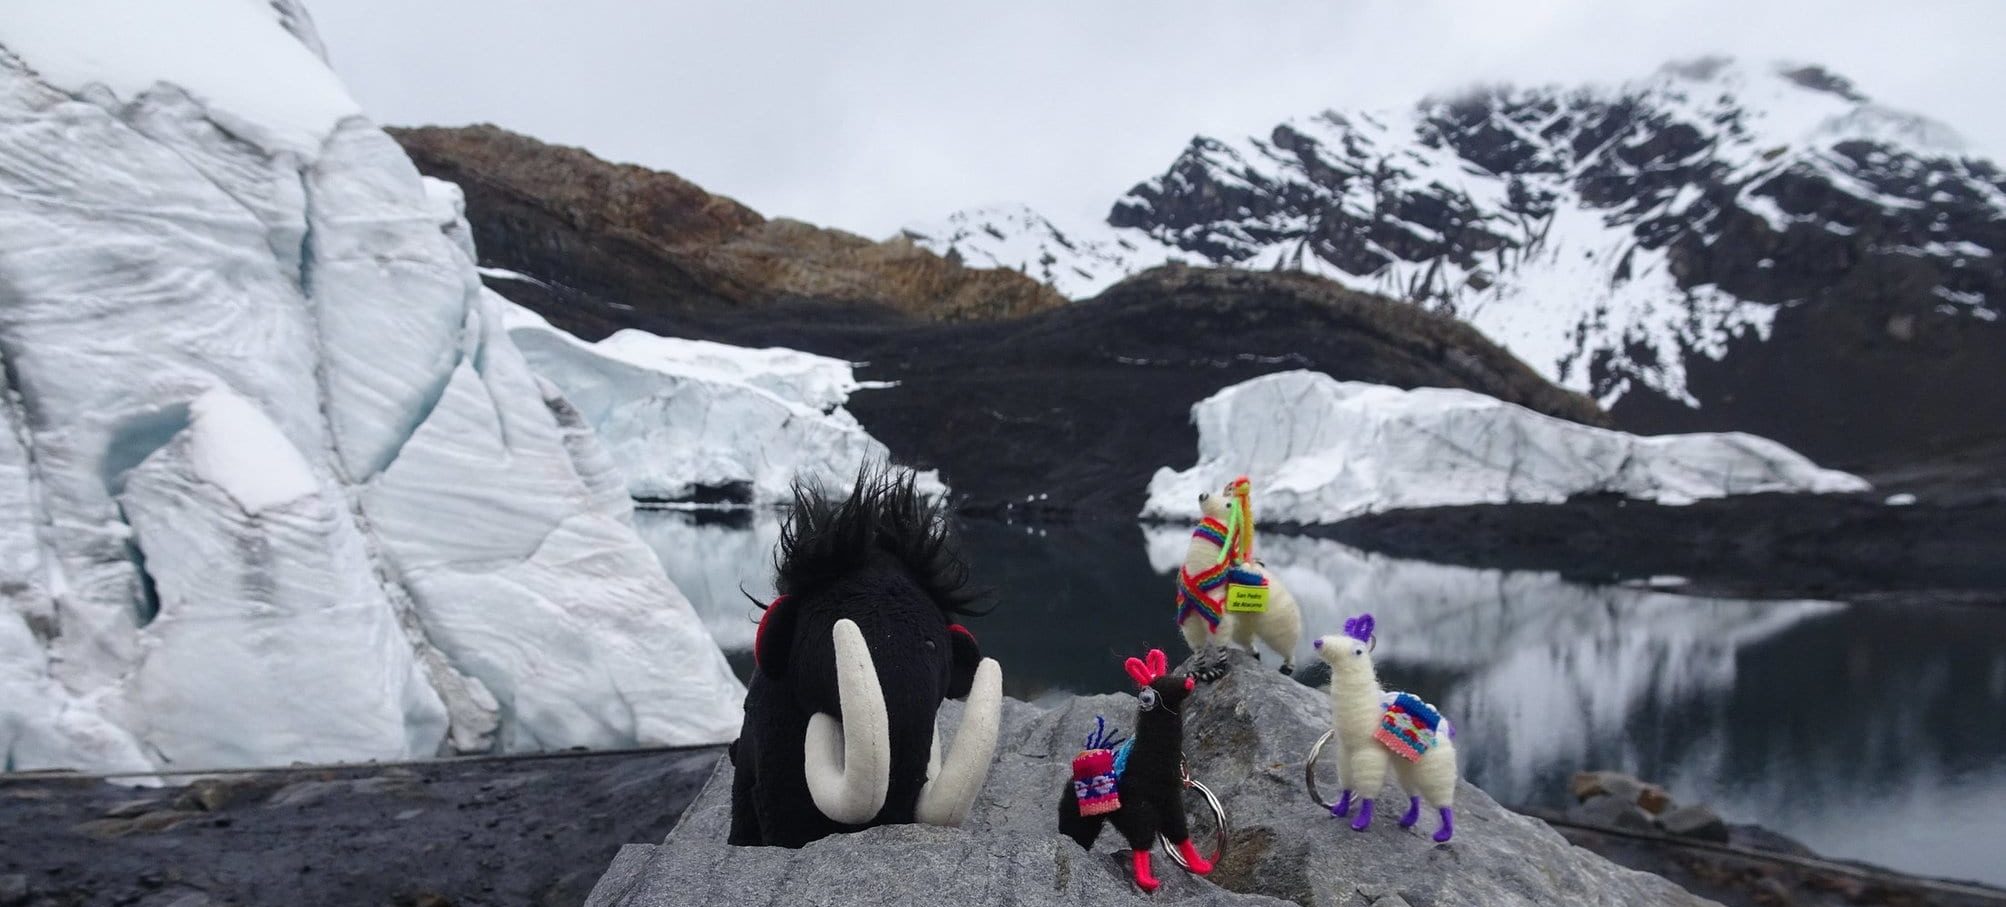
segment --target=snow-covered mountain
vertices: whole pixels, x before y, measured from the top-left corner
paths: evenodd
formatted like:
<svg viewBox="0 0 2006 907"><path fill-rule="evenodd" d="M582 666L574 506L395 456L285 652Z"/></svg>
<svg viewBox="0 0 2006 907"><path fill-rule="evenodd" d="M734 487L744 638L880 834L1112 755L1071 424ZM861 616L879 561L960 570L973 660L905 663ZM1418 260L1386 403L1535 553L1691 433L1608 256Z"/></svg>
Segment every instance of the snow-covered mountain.
<svg viewBox="0 0 2006 907"><path fill-rule="evenodd" d="M1913 358L1935 369L1947 345L1969 344L1978 370L1996 368L1996 330L1973 338L1969 324L1992 325L2006 301L2006 174L1972 156L1945 125L1876 104L1842 78L1816 67L1753 65L1709 59L1665 67L1647 78L1614 87L1493 89L1389 111L1323 113L1279 125L1264 137L1194 139L1166 170L1115 200L1104 224L1058 225L1021 206L966 211L906 231L919 243L969 264L1018 268L1076 298L1092 295L1127 274L1168 260L1259 269L1295 269L1460 316L1552 379L1610 405L1640 390L1687 407L1728 406L1781 393L1772 387L1701 387L1691 369L1771 338L1779 313L1807 303L1842 302L1866 327L1806 342L1892 347L1914 342ZM1886 367L1899 384L1905 360Z"/></svg>
<svg viewBox="0 0 2006 907"><path fill-rule="evenodd" d="M788 502L795 479L817 482L830 489L846 488L867 462L891 459L886 447L868 434L842 405L861 387L851 362L783 348L752 349L705 341L662 337L629 328L592 344L564 332L526 308L505 302L511 337L537 374L552 382L610 452L632 498L661 503L707 503L772 506ZM934 471L919 473L920 490L938 495L947 491Z"/></svg>
<svg viewBox="0 0 2006 907"><path fill-rule="evenodd" d="M325 65L306 13L293 2L80 0L0 7L0 353L6 377L0 436L0 768L203 766L426 756L444 751L720 741L736 732L742 690L710 636L634 530L625 485L588 426L528 366L481 287L457 188L421 177L395 143L365 119Z"/></svg>

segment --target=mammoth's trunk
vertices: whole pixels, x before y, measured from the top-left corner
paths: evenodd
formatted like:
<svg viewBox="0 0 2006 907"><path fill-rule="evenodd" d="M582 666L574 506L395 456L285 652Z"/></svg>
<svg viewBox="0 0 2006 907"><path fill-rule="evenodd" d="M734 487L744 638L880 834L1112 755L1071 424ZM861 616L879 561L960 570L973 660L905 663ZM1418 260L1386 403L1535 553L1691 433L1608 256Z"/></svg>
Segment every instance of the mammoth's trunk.
<svg viewBox="0 0 2006 907"><path fill-rule="evenodd" d="M804 775L816 809L835 822L854 825L866 824L882 810L889 792L891 755L887 710L875 667L861 631L853 621L846 619L835 622L833 636L841 720L819 712L810 717L804 747Z"/></svg>
<svg viewBox="0 0 2006 907"><path fill-rule="evenodd" d="M1000 666L994 659L984 658L979 665L964 709L960 728L944 761L939 758L940 736L936 728L927 780L920 792L915 817L921 823L958 827L966 818L985 781L999 734L1002 691Z"/></svg>

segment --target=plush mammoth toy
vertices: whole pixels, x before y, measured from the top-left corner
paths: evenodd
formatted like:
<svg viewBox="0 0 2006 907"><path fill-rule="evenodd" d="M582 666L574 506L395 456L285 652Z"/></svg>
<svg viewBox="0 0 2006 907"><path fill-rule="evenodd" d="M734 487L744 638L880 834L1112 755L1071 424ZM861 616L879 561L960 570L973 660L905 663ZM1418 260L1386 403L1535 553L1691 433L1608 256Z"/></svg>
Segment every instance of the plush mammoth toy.
<svg viewBox="0 0 2006 907"><path fill-rule="evenodd" d="M735 768L730 843L798 847L825 836L875 825L919 822L950 826L962 823L987 776L999 729L1002 679L998 663L982 657L974 637L953 619L968 612L975 596L966 587L966 571L940 508L916 494L911 473L867 468L844 500L798 483L776 560L778 598L766 608L755 639L755 668L747 691L744 725L730 752ZM967 698L960 729L944 758L935 718L944 698Z"/></svg>

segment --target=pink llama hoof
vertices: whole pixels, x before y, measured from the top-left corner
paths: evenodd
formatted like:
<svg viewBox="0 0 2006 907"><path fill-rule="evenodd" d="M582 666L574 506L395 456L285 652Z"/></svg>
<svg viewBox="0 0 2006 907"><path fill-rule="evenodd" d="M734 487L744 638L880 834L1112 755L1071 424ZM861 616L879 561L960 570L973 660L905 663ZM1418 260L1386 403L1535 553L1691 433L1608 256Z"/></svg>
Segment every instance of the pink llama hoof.
<svg viewBox="0 0 2006 907"><path fill-rule="evenodd" d="M1148 850L1134 850L1132 854L1132 863L1135 882L1140 889L1147 893L1152 893L1160 887L1160 881L1153 876L1151 868L1151 859Z"/></svg>
<svg viewBox="0 0 2006 907"><path fill-rule="evenodd" d="M1179 853L1189 871L1195 874L1202 875L1208 874L1213 868L1213 864L1199 854L1189 838L1177 844Z"/></svg>

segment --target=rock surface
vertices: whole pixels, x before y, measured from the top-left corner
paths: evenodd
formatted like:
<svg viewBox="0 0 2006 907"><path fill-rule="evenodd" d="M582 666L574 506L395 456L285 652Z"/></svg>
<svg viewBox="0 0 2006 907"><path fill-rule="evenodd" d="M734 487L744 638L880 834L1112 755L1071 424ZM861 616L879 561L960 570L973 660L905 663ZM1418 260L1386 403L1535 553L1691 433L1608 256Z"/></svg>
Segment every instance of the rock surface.
<svg viewBox="0 0 2006 907"><path fill-rule="evenodd" d="M508 292L544 296L564 312L546 312L561 326L594 340L626 325L598 310L595 303L680 312L708 308L757 308L781 300L801 298L870 305L936 320L1006 317L1051 308L1065 302L1056 292L1013 270L968 268L901 238L880 242L787 219L769 219L731 199L711 194L673 174L604 161L581 149L551 145L486 124L457 128L428 127L390 130L423 172L465 187L482 264L530 275L535 281L497 284Z"/></svg>
<svg viewBox="0 0 2006 907"><path fill-rule="evenodd" d="M731 768L725 762L663 845L625 848L587 902L594 907L668 907L672 905L1009 903L1013 904L1190 902L1214 904L1386 905L1709 904L1654 876L1627 871L1568 843L1542 823L1508 812L1467 783L1457 792L1458 830L1454 840L1438 847L1425 836L1433 827L1399 830L1389 809L1368 832L1358 833L1311 802L1302 784L1303 758L1328 723L1328 698L1237 655L1229 678L1200 690L1187 707L1185 748L1193 775L1208 784L1226 805L1233 834L1229 851L1209 877L1191 877L1159 855L1155 861L1165 886L1152 898L1133 889L1119 838L1106 832L1090 854L1056 833L1056 806L1069 776L1067 766L1098 713L1126 730L1132 726L1134 698L1126 695L1081 697L1044 705L1008 701L999 757L966 827L959 829L897 827L826 839L799 850L726 846ZM1187 797L1195 824L1209 828L1210 817L1195 795Z"/></svg>

